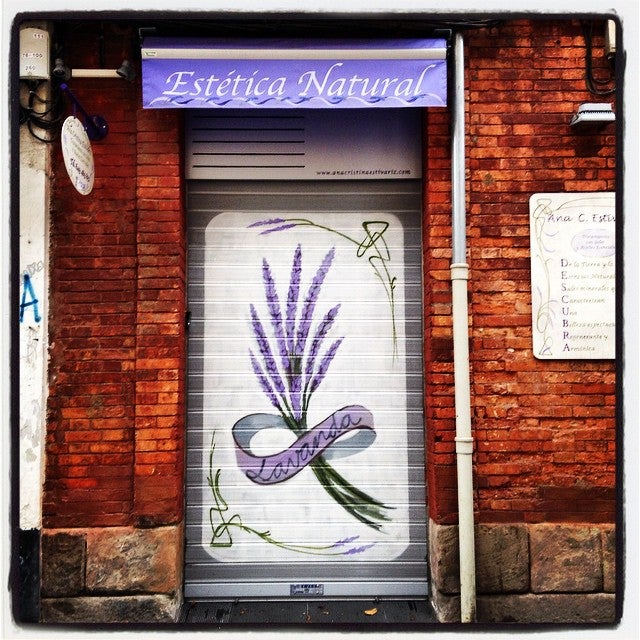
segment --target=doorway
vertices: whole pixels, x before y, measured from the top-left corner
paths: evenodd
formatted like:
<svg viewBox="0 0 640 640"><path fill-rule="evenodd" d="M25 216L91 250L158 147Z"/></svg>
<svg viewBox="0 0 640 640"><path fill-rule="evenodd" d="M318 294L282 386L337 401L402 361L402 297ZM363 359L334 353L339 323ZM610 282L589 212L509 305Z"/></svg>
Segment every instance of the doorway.
<svg viewBox="0 0 640 640"><path fill-rule="evenodd" d="M187 181L189 307L186 559L185 596L188 600L386 598L423 598L428 591L422 378L421 181L416 179L227 180L201 179Z"/></svg>

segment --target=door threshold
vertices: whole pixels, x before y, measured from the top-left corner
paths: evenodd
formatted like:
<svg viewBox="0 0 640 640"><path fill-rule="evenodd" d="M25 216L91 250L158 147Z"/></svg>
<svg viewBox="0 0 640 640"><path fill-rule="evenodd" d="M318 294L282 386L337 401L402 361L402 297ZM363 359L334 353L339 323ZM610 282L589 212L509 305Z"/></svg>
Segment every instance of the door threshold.
<svg viewBox="0 0 640 640"><path fill-rule="evenodd" d="M428 600L406 599L372 600L351 600L317 600L260 601L252 600L231 602L227 601L192 601L185 603L181 623L191 625L217 626L228 625L258 626L269 625L277 626L290 625L360 625L381 624L398 626L436 624L437 620Z"/></svg>

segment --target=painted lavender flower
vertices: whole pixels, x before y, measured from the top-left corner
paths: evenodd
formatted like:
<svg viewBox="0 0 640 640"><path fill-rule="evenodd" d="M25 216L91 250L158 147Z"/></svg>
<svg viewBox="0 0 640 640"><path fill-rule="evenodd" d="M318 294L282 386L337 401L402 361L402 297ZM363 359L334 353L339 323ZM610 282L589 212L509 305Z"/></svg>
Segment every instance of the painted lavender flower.
<svg viewBox="0 0 640 640"><path fill-rule="evenodd" d="M209 517L212 533L210 546L226 548L233 546L235 532L242 532L258 536L265 542L283 549L309 555L334 556L348 556L365 553L369 549L375 546L376 542L358 544L360 536L356 535L339 540L332 544L318 545L308 545L284 542L273 537L269 531L261 530L244 523L240 513L230 513L230 507L222 495L220 484L222 469L218 468L214 472L215 432L213 433L209 457L209 471L207 479L215 504L209 508Z"/></svg>
<svg viewBox="0 0 640 640"><path fill-rule="evenodd" d="M381 220L370 220L362 223L363 237L360 239L352 237L336 229L318 223L306 218L284 218L278 217L258 221L251 224L247 228L258 228L260 235L266 235L291 229L296 227L309 226L338 236L355 246L357 258L366 258L383 286L390 308L392 327L393 353L394 360L397 355L397 338L395 308L395 291L397 279L389 270L389 263L391 259L390 251L384 236L389 227L389 223Z"/></svg>
<svg viewBox="0 0 640 640"><path fill-rule="evenodd" d="M335 256L335 247L328 251L318 268L301 305L300 294L302 267L302 250L299 244L294 253L286 302L283 310L269 263L264 259L262 265L262 276L271 329L271 340L254 304L250 305L251 322L259 353L249 352L252 368L265 395L281 415L287 426L299 437L307 431L307 411L313 394L323 381L344 338L340 337L331 342L329 335L340 309L340 303L326 311L319 322L314 323L314 316L321 289ZM354 517L375 529L379 529L382 522L389 520L383 510L389 508L352 485L330 465L323 456L318 456L311 464L314 473L328 494Z"/></svg>

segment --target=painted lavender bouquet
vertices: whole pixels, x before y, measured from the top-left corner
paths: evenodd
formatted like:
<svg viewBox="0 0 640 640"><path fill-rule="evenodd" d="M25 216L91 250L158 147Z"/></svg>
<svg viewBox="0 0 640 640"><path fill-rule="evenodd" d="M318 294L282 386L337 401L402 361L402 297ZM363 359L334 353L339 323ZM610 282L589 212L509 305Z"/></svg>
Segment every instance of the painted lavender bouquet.
<svg viewBox="0 0 640 640"><path fill-rule="evenodd" d="M336 319L340 303L329 309L314 327L313 317L321 288L335 255L335 247L328 252L317 270L300 309L299 305L302 264L302 250L299 244L294 253L286 305L283 313L269 263L263 258L262 272L265 294L272 331L271 342L253 304L250 307L252 325L262 361L250 350L251 364L262 389L271 403L279 412L288 428L298 437L307 432L307 412L311 398L325 377L343 339L337 338L323 351L323 346ZM310 466L323 487L332 498L356 519L377 530L390 518L383 512L388 507L352 485L328 463L325 457L320 455L311 462Z"/></svg>

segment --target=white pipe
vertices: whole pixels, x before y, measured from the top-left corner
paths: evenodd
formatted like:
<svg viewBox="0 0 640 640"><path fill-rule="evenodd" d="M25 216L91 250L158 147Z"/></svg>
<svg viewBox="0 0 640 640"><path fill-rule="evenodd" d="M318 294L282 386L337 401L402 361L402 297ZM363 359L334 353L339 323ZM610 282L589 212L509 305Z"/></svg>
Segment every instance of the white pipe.
<svg viewBox="0 0 640 640"><path fill-rule="evenodd" d="M455 437L458 491L458 523L459 535L461 623L475 622L476 604L476 580L473 489L473 440L471 428L471 411L468 303L468 266L466 259L465 149L464 46L462 34L456 32L454 44L455 81L453 113L452 148L452 261L450 266L452 287L452 305L456 431Z"/></svg>
<svg viewBox="0 0 640 640"><path fill-rule="evenodd" d="M454 349L454 371L456 422L456 431L455 442L457 467L460 576L461 622L473 622L475 618L475 599L476 595L475 578L475 551L473 489L473 468L472 464L473 440L471 433L469 364L468 339L468 309L467 294L468 264L451 264L453 333Z"/></svg>

